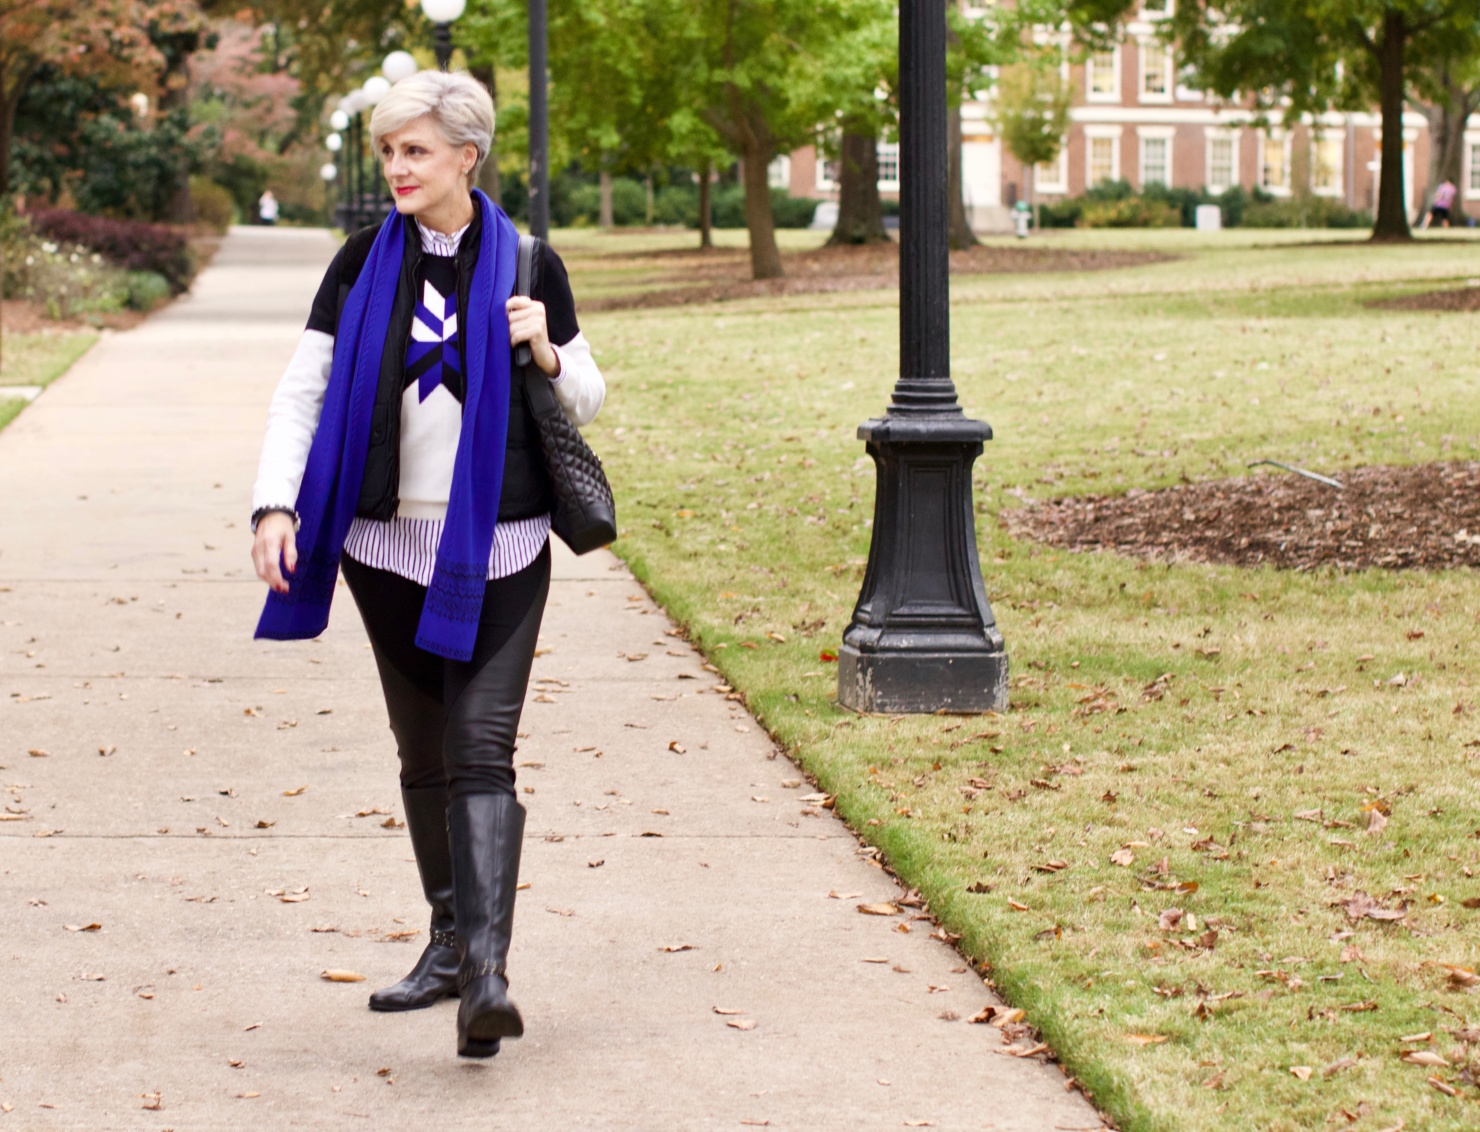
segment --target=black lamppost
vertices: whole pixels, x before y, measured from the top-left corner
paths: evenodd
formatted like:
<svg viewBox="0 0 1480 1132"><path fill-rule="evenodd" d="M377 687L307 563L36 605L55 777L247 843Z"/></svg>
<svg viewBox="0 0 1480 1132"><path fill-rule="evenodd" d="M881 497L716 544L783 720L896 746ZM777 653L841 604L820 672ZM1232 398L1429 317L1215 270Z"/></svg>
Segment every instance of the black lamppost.
<svg viewBox="0 0 1480 1132"><path fill-rule="evenodd" d="M970 467L992 434L989 424L964 417L949 370L949 328L946 59L945 0L900 0L900 374L884 417L864 422L857 431L877 465L877 491L869 561L853 619L844 634L839 659L839 703L856 710L892 713L1003 710L1007 701L1008 658L985 593L976 548Z"/></svg>
<svg viewBox="0 0 1480 1132"><path fill-rule="evenodd" d="M440 71L448 71L453 50L449 25L465 12L466 0L421 0L422 12L433 22L434 40L434 52Z"/></svg>
<svg viewBox="0 0 1480 1132"><path fill-rule="evenodd" d="M548 239L550 217L549 206L548 135L548 74L546 0L528 0L529 112L530 175L529 180L529 224L531 234L541 239Z"/></svg>

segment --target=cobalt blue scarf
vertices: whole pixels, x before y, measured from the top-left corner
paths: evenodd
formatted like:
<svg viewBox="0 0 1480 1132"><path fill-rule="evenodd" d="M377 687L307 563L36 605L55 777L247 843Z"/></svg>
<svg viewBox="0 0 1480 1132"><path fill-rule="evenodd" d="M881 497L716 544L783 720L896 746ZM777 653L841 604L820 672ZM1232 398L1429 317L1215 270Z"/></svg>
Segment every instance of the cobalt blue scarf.
<svg viewBox="0 0 1480 1132"><path fill-rule="evenodd" d="M477 633L503 479L510 399L511 353L505 305L515 284L518 234L509 218L480 191L473 190L474 206L482 211L481 238L470 291L465 342L467 374L461 429L447 514L416 639L418 647L452 660L470 660ZM342 550L358 502L387 327L401 273L407 227L398 213L392 213L380 228L361 274L348 295L338 326L331 374L296 505L301 524L297 540L298 564L285 595L270 591L255 636L281 640L314 638L325 630L337 581Z"/></svg>

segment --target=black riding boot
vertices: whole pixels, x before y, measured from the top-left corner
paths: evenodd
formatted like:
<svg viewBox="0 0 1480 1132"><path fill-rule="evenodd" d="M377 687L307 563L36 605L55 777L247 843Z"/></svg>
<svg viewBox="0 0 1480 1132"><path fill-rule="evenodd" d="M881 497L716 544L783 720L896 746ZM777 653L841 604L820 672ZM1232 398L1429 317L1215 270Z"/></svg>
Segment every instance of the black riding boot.
<svg viewBox="0 0 1480 1132"><path fill-rule="evenodd" d="M510 944L525 812L514 797L501 793L482 793L455 797L449 804L448 815L452 856L458 941L461 957L458 980L461 1001L458 1013L458 1055L466 1057L489 1057L498 1052L501 1038L522 1036L523 1021L507 994L506 965Z"/></svg>
<svg viewBox="0 0 1480 1132"><path fill-rule="evenodd" d="M371 1010L387 1012L421 1009L458 994L457 981L459 958L455 933L452 867L447 830L447 803L445 786L402 790L406 820L425 896L431 906L430 941L412 971L396 985L372 993L369 1002Z"/></svg>

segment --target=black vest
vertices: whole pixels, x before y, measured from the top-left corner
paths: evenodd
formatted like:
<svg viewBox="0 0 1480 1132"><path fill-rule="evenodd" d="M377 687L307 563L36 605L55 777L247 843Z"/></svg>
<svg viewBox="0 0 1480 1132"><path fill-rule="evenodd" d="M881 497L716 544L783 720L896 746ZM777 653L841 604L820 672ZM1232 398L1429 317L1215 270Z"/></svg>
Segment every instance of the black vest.
<svg viewBox="0 0 1480 1132"><path fill-rule="evenodd" d="M358 517L382 520L394 519L399 505L399 446L407 351L415 309L415 277L423 253L417 225L407 221L401 274L387 326L361 487L356 509ZM551 513L555 499L533 415L524 396L519 371L512 372L506 458L497 519L511 521ZM341 316L348 295L365 264L379 227L373 225L351 235L346 242L339 280L338 309ZM470 286L479 249L481 218L477 212L458 246L458 325L465 328ZM537 283L531 289L539 298Z"/></svg>

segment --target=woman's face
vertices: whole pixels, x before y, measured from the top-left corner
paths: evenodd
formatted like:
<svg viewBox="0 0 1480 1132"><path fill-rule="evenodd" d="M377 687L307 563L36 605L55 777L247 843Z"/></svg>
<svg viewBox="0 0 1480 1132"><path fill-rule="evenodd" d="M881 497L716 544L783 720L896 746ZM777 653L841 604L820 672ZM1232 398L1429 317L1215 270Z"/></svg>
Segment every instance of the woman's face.
<svg viewBox="0 0 1480 1132"><path fill-rule="evenodd" d="M404 215L436 215L445 207L469 195L468 174L476 161L477 149L471 142L456 147L443 139L430 116L423 116L382 138L379 156L398 211Z"/></svg>

